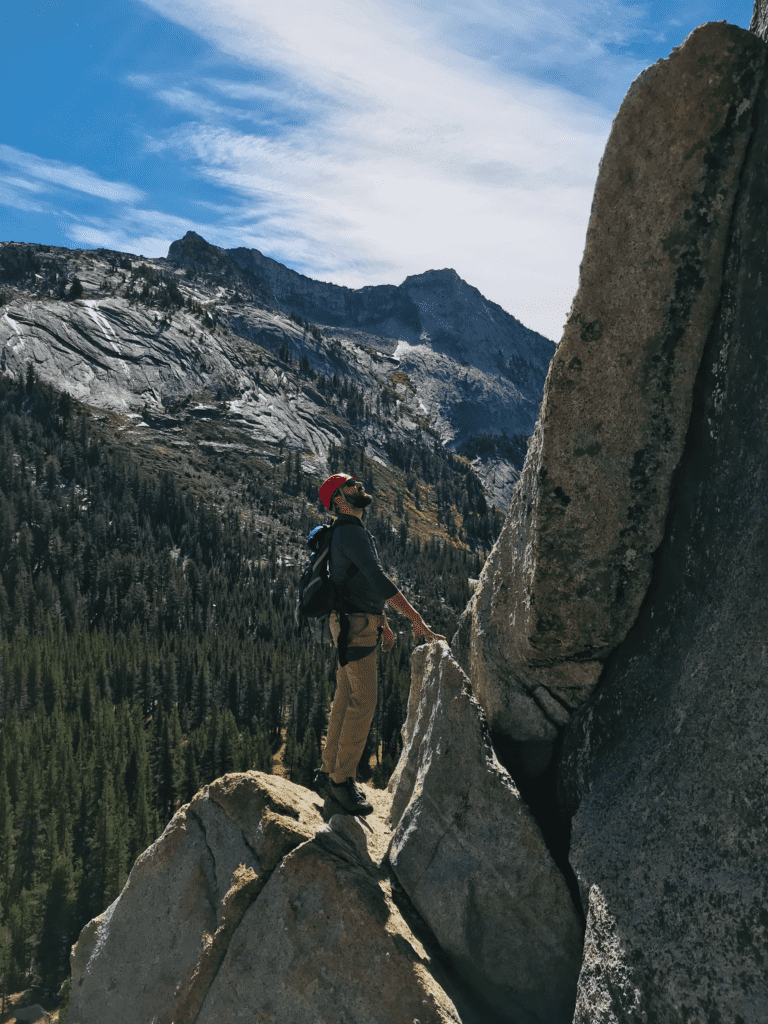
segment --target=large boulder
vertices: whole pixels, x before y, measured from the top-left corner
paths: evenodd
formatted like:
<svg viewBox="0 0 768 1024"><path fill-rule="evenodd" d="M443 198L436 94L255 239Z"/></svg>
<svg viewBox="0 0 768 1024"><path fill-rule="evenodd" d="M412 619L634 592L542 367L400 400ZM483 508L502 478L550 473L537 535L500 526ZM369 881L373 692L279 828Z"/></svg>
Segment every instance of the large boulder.
<svg viewBox="0 0 768 1024"><path fill-rule="evenodd" d="M453 1003L432 976L430 959L402 918L385 887L381 886L371 865L360 859L359 846L350 830L362 828L340 815L314 837L285 858L272 876L258 899L249 909L232 938L225 959L195 1020L196 1024L250 1024L254 1021L290 1022L294 1024L384 1024L417 1020L422 1024L462 1024Z"/></svg>
<svg viewBox="0 0 768 1024"><path fill-rule="evenodd" d="M457 637L457 647L494 732L508 738L531 774L543 769L559 732L593 689L607 657L624 638L636 618L651 577L652 557L662 539L672 476L683 449L703 347L719 302L722 268L734 200L752 128L755 98L765 67L765 46L752 34L721 22L696 29L682 47L638 76L615 119L599 171L577 293L561 343L551 363L535 434L502 532L488 560Z"/></svg>
<svg viewBox="0 0 768 1024"><path fill-rule="evenodd" d="M19 1009L13 1009L13 1019L19 1024L22 1022L29 1024L38 1021L50 1019L50 1015L39 1003Z"/></svg>
<svg viewBox="0 0 768 1024"><path fill-rule="evenodd" d="M393 794L390 862L396 876L455 968L501 1019L519 1024L564 1024L571 1021L582 947L582 924L564 879L550 855L539 828L507 772L494 756L482 710L471 694L468 680L443 642L417 648L413 655L409 714L404 733L405 746L390 786Z"/></svg>
<svg viewBox="0 0 768 1024"><path fill-rule="evenodd" d="M394 901L384 862L390 834L383 817L389 799L372 793L376 811L366 826L346 815L335 815L324 825L320 800L306 789L271 775L250 772L225 776L204 789L174 817L162 836L138 859L121 895L105 913L85 927L72 954L73 989L68 1019L72 1024L183 1024L215 1024L274 1020L294 1024L379 1024L418 1020L424 1024L478 1024L471 1006L461 1016L435 975L444 976L429 950L430 936L416 937Z"/></svg>
<svg viewBox="0 0 768 1024"><path fill-rule="evenodd" d="M764 82L753 114L755 126L733 214L719 310L704 351L683 458L673 483L665 537L654 559L652 584L635 625L608 664L592 703L576 714L566 734L560 781L562 797L573 818L571 858L588 911L586 947L574 1020L579 1024L727 1024L763 1024L768 1018L768 873L766 869L768 762L768 586L768 320L765 313L768 272L768 208L764 183L768 158L768 88ZM743 51L768 57L768 47L752 38Z"/></svg>
<svg viewBox="0 0 768 1024"><path fill-rule="evenodd" d="M309 838L323 823L309 792L277 777L251 772L226 776L206 788L176 814L159 839L138 858L119 898L98 918L86 925L72 953L72 996L68 1020L75 1024L134 1024L138 1021L192 1019L226 951L230 936L282 856Z"/></svg>

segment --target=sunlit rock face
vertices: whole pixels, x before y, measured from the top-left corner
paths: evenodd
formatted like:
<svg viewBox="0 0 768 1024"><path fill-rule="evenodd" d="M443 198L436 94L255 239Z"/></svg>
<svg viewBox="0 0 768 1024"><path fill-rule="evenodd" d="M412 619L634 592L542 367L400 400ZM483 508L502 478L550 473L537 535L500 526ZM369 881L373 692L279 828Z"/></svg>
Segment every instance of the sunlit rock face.
<svg viewBox="0 0 768 1024"><path fill-rule="evenodd" d="M416 1019L427 1024L462 1024L455 1006L431 976L420 953L419 944L369 870L356 859L354 847L332 829L327 829L286 857L270 879L258 901L248 910L202 1005L196 1024L250 1024L255 1020L289 1021L304 1024L342 1020L365 1024L385 1024Z"/></svg>
<svg viewBox="0 0 768 1024"><path fill-rule="evenodd" d="M443 642L417 648L412 658L412 680L403 751L389 788L393 795L391 818L394 829L389 858L396 876L452 964L501 1019L516 1024L570 1024L582 949L582 924L563 877L551 857L538 826L515 785L492 751L483 712L471 695L468 680Z"/></svg>
<svg viewBox="0 0 768 1024"><path fill-rule="evenodd" d="M227 776L203 790L175 815L160 838L138 858L119 898L100 916L85 926L72 953L73 988L69 1019L77 1024L109 1020L117 1024L133 1024L140 1020L193 1019L245 911L257 897L281 857L313 835L323 822L306 791L280 779L254 772Z"/></svg>
<svg viewBox="0 0 768 1024"><path fill-rule="evenodd" d="M750 30L761 38L763 41L768 42L768 3L764 0L755 0L752 19L750 25Z"/></svg>
<svg viewBox="0 0 768 1024"><path fill-rule="evenodd" d="M589 696L607 658L629 631L650 583L654 554L664 534L672 476L680 460L693 404L696 375L721 296L722 270L734 204L755 115L755 100L764 70L763 46L753 35L721 22L698 28L680 49L645 71L631 87L614 122L597 181L578 290L564 335L550 367L538 422L504 528L485 567L456 641L459 653L494 732L508 741L523 771L541 772L572 712Z"/></svg>
<svg viewBox="0 0 768 1024"><path fill-rule="evenodd" d="M586 946L575 1019L576 1024L620 1024L637 1021L703 1024L715 1021L759 1024L768 1019L766 976L768 880L765 868L768 725L765 685L768 674L768 402L768 322L765 315L768 272L768 204L765 200L765 171L768 166L768 84L764 78L753 112L753 131L732 216L718 311L708 337L695 386L693 410L678 471L673 479L664 538L654 558L652 582L636 622L607 665L596 698L575 717L566 734L559 784L564 806L573 815L571 859L588 913ZM732 28L726 38L748 58L768 59L767 46Z"/></svg>
<svg viewBox="0 0 768 1024"><path fill-rule="evenodd" d="M121 895L106 912L85 927L72 953L72 996L68 1019L73 1024L136 1024L140 1021L215 1023L268 1019L306 1024L347 1020L362 1024L389 1024L393 1021L418 1019L426 1024L462 1024L457 1009L433 975L431 958L395 906L379 869L382 845L379 828L364 830L357 820L338 815L324 825L321 801L310 791L272 775L250 772L227 775L206 787L176 814L160 838L136 862Z"/></svg>

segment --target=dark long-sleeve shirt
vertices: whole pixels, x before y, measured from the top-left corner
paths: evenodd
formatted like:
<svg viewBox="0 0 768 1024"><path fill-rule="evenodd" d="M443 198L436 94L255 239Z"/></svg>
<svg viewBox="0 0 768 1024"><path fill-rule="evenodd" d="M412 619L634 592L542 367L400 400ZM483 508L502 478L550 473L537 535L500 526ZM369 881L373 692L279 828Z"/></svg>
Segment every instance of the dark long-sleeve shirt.
<svg viewBox="0 0 768 1024"><path fill-rule="evenodd" d="M341 586L346 610L366 612L372 614L381 614L387 600L395 595L399 589L384 571L380 563L374 539L355 516L343 514L337 516L340 524L333 530L330 560L330 576L334 583ZM347 576L351 564L358 570L353 575Z"/></svg>

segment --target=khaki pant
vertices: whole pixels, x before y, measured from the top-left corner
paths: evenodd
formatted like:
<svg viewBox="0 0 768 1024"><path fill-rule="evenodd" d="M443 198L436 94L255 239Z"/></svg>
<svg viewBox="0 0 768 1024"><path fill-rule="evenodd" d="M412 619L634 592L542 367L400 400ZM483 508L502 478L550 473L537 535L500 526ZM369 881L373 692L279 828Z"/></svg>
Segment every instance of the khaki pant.
<svg viewBox="0 0 768 1024"><path fill-rule="evenodd" d="M356 770L364 749L377 701L377 675L376 650L358 660L351 661L345 666L339 666L337 673L337 687L329 718L328 730L322 758L322 769L330 774L334 782L341 783L348 777L355 777ZM387 622L385 616L354 613L349 616L350 622L348 647L371 647L377 644L379 637L379 628ZM338 640L339 624L334 612L329 620L333 639Z"/></svg>

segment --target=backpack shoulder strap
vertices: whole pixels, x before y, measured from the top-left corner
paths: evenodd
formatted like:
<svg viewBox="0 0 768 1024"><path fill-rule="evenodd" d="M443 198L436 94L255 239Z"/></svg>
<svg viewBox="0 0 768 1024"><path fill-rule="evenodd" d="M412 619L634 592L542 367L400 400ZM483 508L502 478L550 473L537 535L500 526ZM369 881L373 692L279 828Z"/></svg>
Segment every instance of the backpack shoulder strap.
<svg viewBox="0 0 768 1024"><path fill-rule="evenodd" d="M355 523L349 522L342 522L337 518L330 528L333 532L337 527L347 525L358 525L365 530L365 528L361 521L356 519ZM345 575L345 579L350 579L358 573L358 568L354 563L350 563ZM329 548L329 566L331 556L332 548ZM341 585L343 588L343 583Z"/></svg>

